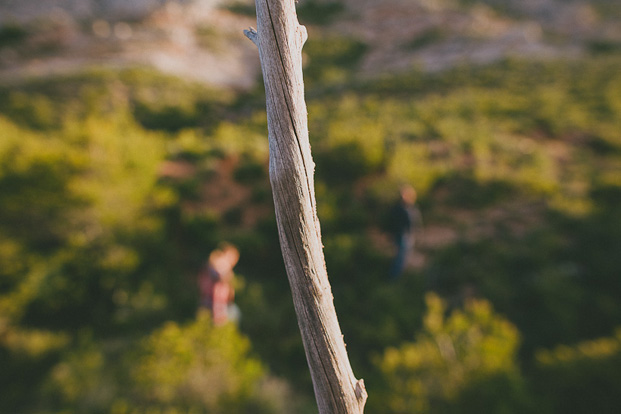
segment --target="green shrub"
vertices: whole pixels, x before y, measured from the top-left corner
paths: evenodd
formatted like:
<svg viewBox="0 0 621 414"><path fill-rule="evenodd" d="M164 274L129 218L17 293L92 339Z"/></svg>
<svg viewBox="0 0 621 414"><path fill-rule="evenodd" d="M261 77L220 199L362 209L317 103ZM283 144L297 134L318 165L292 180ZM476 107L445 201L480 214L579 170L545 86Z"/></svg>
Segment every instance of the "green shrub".
<svg viewBox="0 0 621 414"><path fill-rule="evenodd" d="M253 160L248 157L240 162L240 164L237 168L234 173L234 177L237 182L244 184L254 184L258 185L262 182L266 182L267 178L266 167L264 163Z"/></svg>
<svg viewBox="0 0 621 414"><path fill-rule="evenodd" d="M367 50L367 46L358 40L340 36L331 36L329 37L309 38L304 47L303 52L307 56L304 69L304 77L306 86L311 89L315 86L321 86L332 85L346 82L350 73L362 58Z"/></svg>
<svg viewBox="0 0 621 414"><path fill-rule="evenodd" d="M516 358L519 336L514 326L502 317L496 315L488 302L480 300L468 302L464 310L455 310L446 318L446 304L437 296L430 293L427 297L427 312L424 318L424 330L417 335L415 342L405 343L398 347L389 347L377 362L385 382L381 393L377 394L375 403L386 413L460 413L469 412L470 407L462 407L461 402L472 400L467 395L475 394L486 399L475 404L495 412L494 408L505 407L502 412L522 412L519 393L523 386L523 380L519 371ZM471 389L475 384L486 389ZM512 404L507 404L506 398L513 399ZM502 381L502 385L498 386L498 381Z"/></svg>
<svg viewBox="0 0 621 414"><path fill-rule="evenodd" d="M296 409L287 385L281 381L267 375L261 362L250 355L250 343L232 323L218 328L212 324L210 314L201 311L195 320L183 324L168 322L139 341L101 341L86 333L81 335L75 347L62 355L62 359L52 368L45 386L48 408L56 407L78 411L87 413L110 412L124 414L186 412L209 413L248 412L263 414L287 413Z"/></svg>
<svg viewBox="0 0 621 414"><path fill-rule="evenodd" d="M58 126L60 116L55 110L51 99L41 94L27 94L23 92L15 91L5 92L5 97L0 99L0 108L5 114L16 122L29 128L41 130Z"/></svg>
<svg viewBox="0 0 621 414"><path fill-rule="evenodd" d="M232 2L225 7L229 10L234 13L241 15L246 16L256 17L256 8L254 3L250 4L246 1L242 0L239 0Z"/></svg>
<svg viewBox="0 0 621 414"><path fill-rule="evenodd" d="M541 350L536 354L537 368L534 376L537 391L550 406L552 412L574 414L592 412L596 412L604 414L617 412L621 399L617 391L621 386L621 331L617 330L614 336L585 341L572 346L560 345L551 350Z"/></svg>
<svg viewBox="0 0 621 414"><path fill-rule="evenodd" d="M11 46L19 43L28 37L28 31L23 27L17 24L8 24L4 23L0 28L0 47Z"/></svg>
<svg viewBox="0 0 621 414"><path fill-rule="evenodd" d="M384 162L384 151L383 142L385 137L382 125L372 122L357 122L353 120L341 120L329 124L326 138L316 155L317 169L318 176L330 182L351 182L356 179L379 170Z"/></svg>
<svg viewBox="0 0 621 414"><path fill-rule="evenodd" d="M238 403L237 410L245 405L245 400L257 398L256 389L258 382L264 375L264 369L259 361L249 356L250 343L238 333L234 325L230 324L222 327L214 327L208 313L200 313L196 321L182 325L172 322L168 323L145 340L133 369L133 377L136 384L136 392L139 397L133 411L137 409L148 413L148 406L163 407L174 407L185 410L199 410L199 412L221 412L224 404Z"/></svg>
<svg viewBox="0 0 621 414"><path fill-rule="evenodd" d="M345 7L341 1L324 1L306 0L297 7L297 12L300 22L304 24L326 25L332 22L340 13L344 11Z"/></svg>

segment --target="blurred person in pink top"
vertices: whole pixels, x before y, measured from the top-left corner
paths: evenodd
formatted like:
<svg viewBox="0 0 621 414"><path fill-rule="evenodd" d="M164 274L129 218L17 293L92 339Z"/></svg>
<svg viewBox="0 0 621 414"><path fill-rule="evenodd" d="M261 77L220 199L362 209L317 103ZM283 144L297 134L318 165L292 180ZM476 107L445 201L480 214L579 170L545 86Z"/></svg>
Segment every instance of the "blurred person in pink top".
<svg viewBox="0 0 621 414"><path fill-rule="evenodd" d="M240 311L234 303L234 287L233 283L234 277L233 269L239 260L239 250L234 246L227 243L222 243L218 248L211 253L205 265L198 274L198 282L200 293L200 305L210 311L215 325L221 325L229 321L237 322L240 317Z"/></svg>

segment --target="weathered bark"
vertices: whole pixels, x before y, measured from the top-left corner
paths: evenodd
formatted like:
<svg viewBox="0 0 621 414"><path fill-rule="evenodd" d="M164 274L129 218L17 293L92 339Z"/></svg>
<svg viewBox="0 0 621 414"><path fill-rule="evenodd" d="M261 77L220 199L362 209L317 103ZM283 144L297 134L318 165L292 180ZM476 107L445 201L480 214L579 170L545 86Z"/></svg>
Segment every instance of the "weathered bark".
<svg viewBox="0 0 621 414"><path fill-rule="evenodd" d="M343 338L338 322L326 269L314 191L314 168L308 136L307 113L304 97L301 49L307 37L305 28L298 23L294 0L256 0L258 30L245 31L246 35L258 46L266 93L270 160L270 175L281 247L319 410L321 414L341 414L362 413L367 396L363 381L355 378L348 359Z"/></svg>

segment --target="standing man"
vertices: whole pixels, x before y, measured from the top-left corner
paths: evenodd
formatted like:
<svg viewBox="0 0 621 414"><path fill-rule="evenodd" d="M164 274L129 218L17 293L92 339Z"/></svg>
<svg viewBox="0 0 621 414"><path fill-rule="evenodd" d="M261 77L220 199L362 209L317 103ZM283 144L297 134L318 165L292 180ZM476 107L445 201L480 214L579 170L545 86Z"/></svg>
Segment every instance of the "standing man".
<svg viewBox="0 0 621 414"><path fill-rule="evenodd" d="M390 272L390 278L394 280L398 279L405 267L408 255L412 251L415 241L415 230L422 225L422 217L420 211L415 205L417 196L415 189L409 185L405 185L400 188L399 199L392 208L390 213L389 222L391 235L396 246L396 254L393 260Z"/></svg>

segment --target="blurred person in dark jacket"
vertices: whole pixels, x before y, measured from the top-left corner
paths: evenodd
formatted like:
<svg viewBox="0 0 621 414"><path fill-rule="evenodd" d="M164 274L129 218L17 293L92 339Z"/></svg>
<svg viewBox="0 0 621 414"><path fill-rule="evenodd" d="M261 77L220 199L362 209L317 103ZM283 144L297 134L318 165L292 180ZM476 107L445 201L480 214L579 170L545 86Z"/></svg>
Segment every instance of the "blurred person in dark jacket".
<svg viewBox="0 0 621 414"><path fill-rule="evenodd" d="M391 208L388 220L389 231L396 247L396 253L391 266L389 275L391 279L395 280L399 278L405 268L408 256L413 250L415 243L415 233L418 228L422 226L422 216L416 205L417 194L414 188L409 185L405 185L400 188L398 201Z"/></svg>

